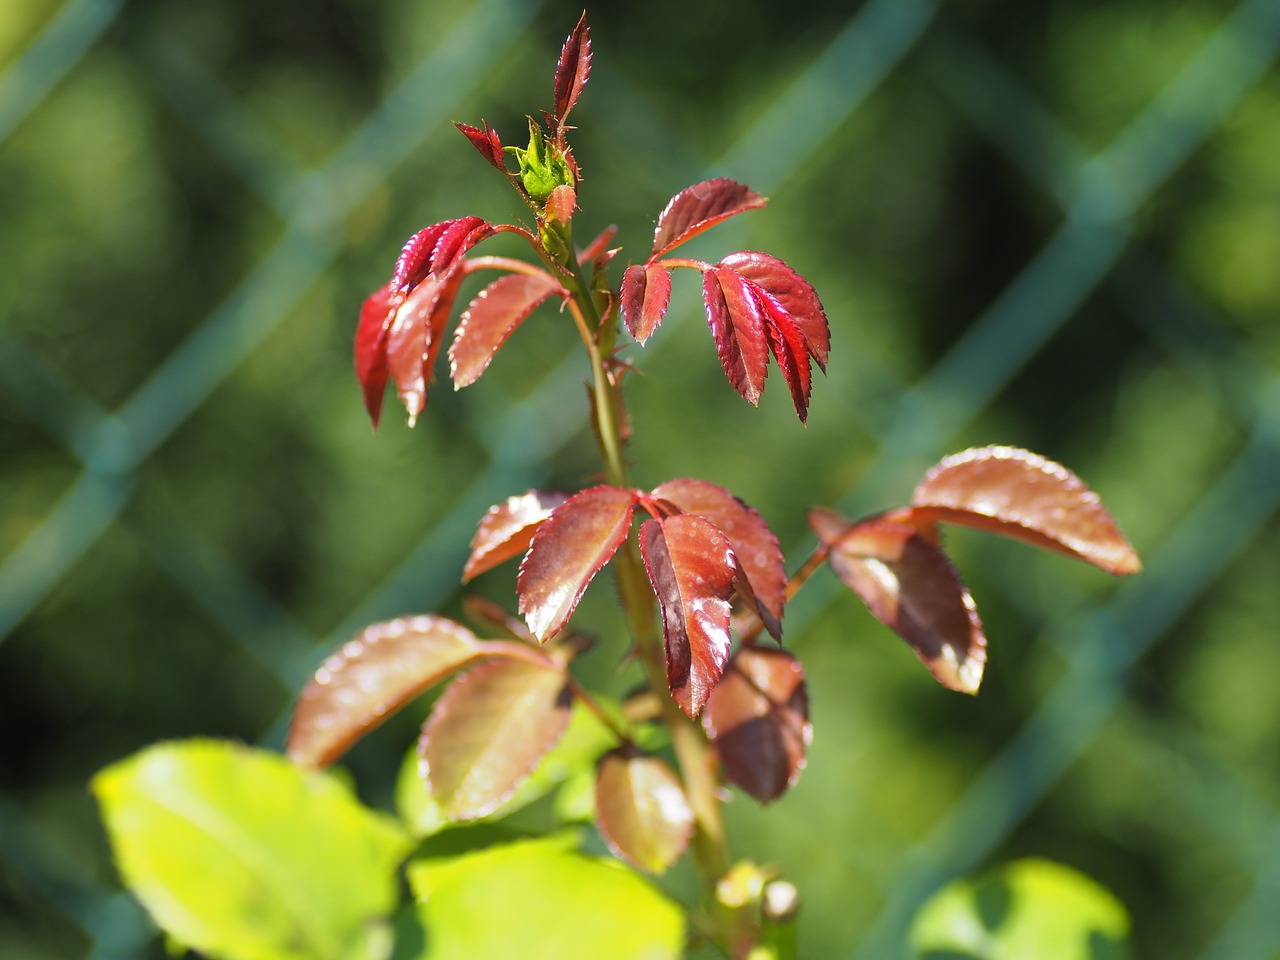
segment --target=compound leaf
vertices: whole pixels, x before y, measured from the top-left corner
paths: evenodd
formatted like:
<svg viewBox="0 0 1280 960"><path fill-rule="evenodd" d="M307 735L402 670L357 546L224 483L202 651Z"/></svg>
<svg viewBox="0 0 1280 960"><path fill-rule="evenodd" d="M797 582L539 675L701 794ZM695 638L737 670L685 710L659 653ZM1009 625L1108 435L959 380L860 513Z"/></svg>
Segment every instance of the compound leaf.
<svg viewBox="0 0 1280 960"><path fill-rule="evenodd" d="M783 261L764 253L756 252L738 252L725 257L720 265L735 271L768 296L784 314L790 317L803 335L807 351L820 368L825 372L830 346L829 325L820 299L812 286Z"/></svg>

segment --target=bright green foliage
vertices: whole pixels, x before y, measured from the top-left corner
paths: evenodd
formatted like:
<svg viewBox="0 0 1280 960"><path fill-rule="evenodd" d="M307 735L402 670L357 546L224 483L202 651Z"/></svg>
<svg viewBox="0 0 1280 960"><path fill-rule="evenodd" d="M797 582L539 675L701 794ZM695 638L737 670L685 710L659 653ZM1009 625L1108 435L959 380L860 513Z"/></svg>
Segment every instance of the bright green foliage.
<svg viewBox="0 0 1280 960"><path fill-rule="evenodd" d="M682 909L637 874L615 862L587 857L573 849L573 838L557 836L493 847L454 858L412 861L407 872L418 906L419 916L427 931L426 946L419 960L474 960L478 958L520 957L524 960L663 960L681 957L685 939Z"/></svg>
<svg viewBox="0 0 1280 960"><path fill-rule="evenodd" d="M1128 956L1126 945L1130 924L1123 905L1107 889L1069 867L1043 860L1030 859L1014 862L974 880L958 880L946 886L931 898L917 915L910 933L916 960L1120 960Z"/></svg>
<svg viewBox="0 0 1280 960"><path fill-rule="evenodd" d="M387 818L367 809L332 775L302 771L278 755L226 742L191 741L155 745L102 771L93 781L121 873L128 885L167 932L205 954L228 960L378 960L390 952L390 929L383 921L397 902L396 867L409 850L408 838Z"/></svg>

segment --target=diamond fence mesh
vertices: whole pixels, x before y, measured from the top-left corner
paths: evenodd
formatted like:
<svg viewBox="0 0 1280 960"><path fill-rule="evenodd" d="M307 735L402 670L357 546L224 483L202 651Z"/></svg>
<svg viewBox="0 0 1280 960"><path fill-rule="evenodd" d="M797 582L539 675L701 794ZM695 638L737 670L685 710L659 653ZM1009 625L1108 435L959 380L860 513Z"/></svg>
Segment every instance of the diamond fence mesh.
<svg viewBox="0 0 1280 960"><path fill-rule="evenodd" d="M805 956L897 957L914 908L945 880L1018 855L1047 855L1106 882L1133 911L1137 955L1234 959L1280 957L1280 700L1275 694L1280 456L1280 72L1280 3L952 4L871 0L852 13L835 3L780 24L769 6L591 13L598 60L577 118L585 216L622 224L621 241L638 250L665 198L700 176L730 175L773 197L771 208L711 233L716 250L767 248L796 265L823 294L834 328L831 378L817 385L809 428L796 426L781 395L744 410L719 376L694 298L636 358L634 461L654 479L695 474L723 483L761 510L796 556L808 549L802 509L820 501L856 514L900 503L928 464L969 444L1013 442L1067 463L1101 492L1148 562L1142 576L1118 585L1062 561L959 535L953 545L993 639L987 688L973 701L941 692L832 581L814 581L788 616L788 641L810 668L817 740L801 786L768 812L735 801L730 817L744 855L780 862L805 895ZM507 0L457 4L159 4L52 0L0 11L0 196L5 273L0 290L0 705L7 754L0 780L0 955L158 956L156 932L116 882L84 783L97 768L156 738L216 734L279 745L290 699L315 662L367 621L404 612L457 609L460 562L476 520L491 503L535 485L574 487L592 472L579 361L552 318L521 334L478 387L456 396L437 385L420 427L369 434L347 364L355 310L409 232L450 215L517 216L448 121L485 116L504 130L550 99L550 63L577 12ZM350 758L363 790L378 801L410 727L393 724ZM605 595L586 603L611 634L617 619ZM495 572L479 588L508 597L511 585ZM602 661L598 681L624 682Z"/></svg>

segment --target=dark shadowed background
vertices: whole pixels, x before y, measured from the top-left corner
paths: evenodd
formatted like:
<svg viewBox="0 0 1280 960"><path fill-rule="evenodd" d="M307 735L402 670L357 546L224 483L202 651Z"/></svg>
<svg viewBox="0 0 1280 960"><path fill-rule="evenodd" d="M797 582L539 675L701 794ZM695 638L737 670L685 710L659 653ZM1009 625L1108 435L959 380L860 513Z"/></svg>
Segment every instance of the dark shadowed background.
<svg viewBox="0 0 1280 960"><path fill-rule="evenodd" d="M863 4L655 1L590 9L596 69L575 114L575 154L585 174L578 234L617 222L624 257L643 258L658 211L675 191L708 175L734 176L771 197L771 205L701 237L694 255L764 248L800 269L822 294L833 328L832 361L802 428L776 375L758 411L741 402L721 373L693 283L677 278L675 306L629 380L637 483L696 475L725 485L764 513L795 565L813 545L803 510L820 503L857 515L902 503L923 471L946 453L992 442L1028 447L1069 465L1101 494L1148 564L1128 583L1017 544L957 532L950 541L991 637L989 675L977 699L947 692L826 573L790 609L786 637L810 670L815 736L809 767L794 792L765 812L740 796L729 808L737 853L780 864L804 896L802 954L816 958L893 958L915 905L944 880L1019 856L1050 856L1094 876L1129 906L1138 957L1264 960L1280 955L1280 550L1280 70L1280 1L876 0ZM581 385L587 373L566 316L540 312L516 334L478 385L456 395L442 379L414 431L389 406L380 435L371 433L351 368L350 343L361 298L386 279L403 239L430 222L473 213L494 221L519 217L517 199L449 123L485 119L517 143L525 115L550 106L554 59L581 8L516 0L192 0L188 3L21 0L0 4L0 895L0 957L162 957L155 931L117 882L85 782L97 769L156 739L208 734L279 746L290 700L314 664L367 621L410 611L458 613L458 576L475 521L490 504L533 486L579 488L596 470ZM380 802L414 729L411 716L374 735L349 758L364 797ZM583 666L597 681L621 690L619 621L603 580L582 606L604 640ZM513 602L511 566L478 582L487 595Z"/></svg>

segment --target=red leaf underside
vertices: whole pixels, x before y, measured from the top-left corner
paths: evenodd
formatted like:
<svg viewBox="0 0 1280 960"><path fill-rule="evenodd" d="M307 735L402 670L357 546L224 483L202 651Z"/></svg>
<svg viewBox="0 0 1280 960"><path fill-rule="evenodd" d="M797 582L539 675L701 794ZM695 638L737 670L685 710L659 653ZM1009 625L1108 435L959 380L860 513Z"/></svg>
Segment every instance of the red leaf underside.
<svg viewBox="0 0 1280 960"><path fill-rule="evenodd" d="M590 581L611 557L628 534L636 495L631 491L609 486L598 486L578 493L556 508L537 530L521 567L517 583L519 610L534 635L543 643L560 630L568 620Z"/></svg>
<svg viewBox="0 0 1280 960"><path fill-rule="evenodd" d="M659 758L620 748L605 755L599 766L596 788L596 817L601 834L614 854L643 870L656 873L663 872L679 860L694 832L694 816L679 778L667 764Z"/></svg>
<svg viewBox="0 0 1280 960"><path fill-rule="evenodd" d="M766 627L775 638L781 638L781 623L786 596L787 577L784 558L779 542L759 513L722 487L702 480L684 478L665 482L652 491L653 496L670 502L686 513L695 514L711 521L728 538L737 559L748 580Z"/></svg>
<svg viewBox="0 0 1280 960"><path fill-rule="evenodd" d="M803 336L807 351L820 368L825 372L830 346L829 325L822 305L814 288L802 277L784 262L767 254L756 252L739 252L725 257L720 265L733 270L765 292L793 321Z"/></svg>
<svg viewBox="0 0 1280 960"><path fill-rule="evenodd" d="M986 659L986 637L970 594L939 545L911 525L883 519L873 519L850 525L844 534L830 544L829 563L839 578L863 600L872 614L904 638L939 681L948 688L974 694L980 685Z"/></svg>
<svg viewBox="0 0 1280 960"><path fill-rule="evenodd" d="M689 717L697 716L723 672L730 646L730 599L733 593L736 561L728 539L712 522L690 513L659 520L649 519L640 528L639 540L644 564L662 612L668 681L673 697Z"/></svg>
<svg viewBox="0 0 1280 960"><path fill-rule="evenodd" d="M496 352L520 324L538 307L560 289L559 284L547 274L529 275L513 273L500 277L485 288L472 301L462 316L449 351L452 379L457 389L474 383L488 366Z"/></svg>
<svg viewBox="0 0 1280 960"><path fill-rule="evenodd" d="M721 761L728 780L765 804L778 798L796 782L805 764L812 733L804 671L798 660L785 651L745 646L731 660L725 673L710 696L702 715L703 726Z"/></svg>
<svg viewBox="0 0 1280 960"><path fill-rule="evenodd" d="M727 178L716 178L694 184L684 189L671 199L660 215L656 228L652 259L662 256L686 241L728 218L742 212L765 206L766 200L754 191L744 185Z"/></svg>
<svg viewBox="0 0 1280 960"><path fill-rule="evenodd" d="M367 411L375 429L378 425L388 376L386 349L387 334L393 317L390 305L390 284L380 287L363 302L354 345L354 359L356 372Z"/></svg>
<svg viewBox="0 0 1280 960"><path fill-rule="evenodd" d="M625 271L620 291L620 304L626 325L633 338L643 345L661 323L669 305L672 286L670 271L660 263L634 264Z"/></svg>
<svg viewBox="0 0 1280 960"><path fill-rule="evenodd" d="M563 46L557 65L554 87L555 116L557 128L562 128L567 116L579 97L589 77L592 55L589 33L585 12Z"/></svg>
<svg viewBox="0 0 1280 960"><path fill-rule="evenodd" d="M1063 466L1031 452L1017 448L994 446L974 449L946 458L929 472L913 494L911 513L923 519L967 525L1015 538L1082 559L1112 574L1127 575L1141 570L1139 557L1095 494L1082 480Z"/></svg>
<svg viewBox="0 0 1280 960"><path fill-rule="evenodd" d="M461 273L438 278L431 276L417 286L396 313L387 338L386 351L388 372L408 413L411 425L426 406L427 390L435 360L443 340L443 332L462 280Z"/></svg>
<svg viewBox="0 0 1280 960"><path fill-rule="evenodd" d="M419 616L372 624L325 661L301 693L292 718L286 749L291 761L307 767L323 767L335 762L353 743L423 691L482 654L482 645L468 629L441 617Z"/></svg>
<svg viewBox="0 0 1280 960"><path fill-rule="evenodd" d="M480 664L455 679L438 699L422 731L418 747L420 770L431 794L448 818L459 821L473 820L490 814L509 798L563 734L569 719L571 701L563 668L550 662L544 666L512 661L495 661Z"/></svg>
<svg viewBox="0 0 1280 960"><path fill-rule="evenodd" d="M705 272L703 284L706 313L722 366L732 386L749 403L758 404L767 374L768 348L764 321L757 302L742 278L732 271L713 269Z"/></svg>
<svg viewBox="0 0 1280 960"><path fill-rule="evenodd" d="M506 501L491 508L480 522L470 545L470 554L461 579L466 582L527 550L537 529L566 498L563 493L532 490L522 495L510 497Z"/></svg>

